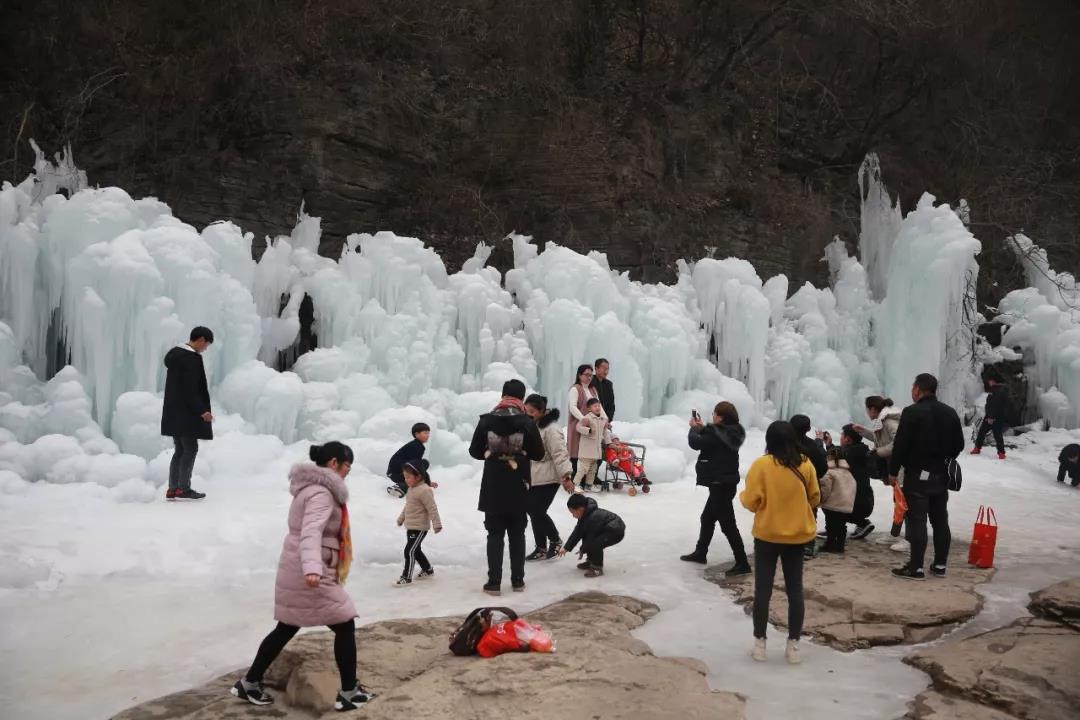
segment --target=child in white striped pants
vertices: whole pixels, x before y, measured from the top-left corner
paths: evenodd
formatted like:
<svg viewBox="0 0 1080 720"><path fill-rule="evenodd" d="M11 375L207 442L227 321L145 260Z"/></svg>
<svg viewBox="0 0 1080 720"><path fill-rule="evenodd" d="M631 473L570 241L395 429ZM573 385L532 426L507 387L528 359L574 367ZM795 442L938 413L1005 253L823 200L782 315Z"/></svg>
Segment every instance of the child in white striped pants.
<svg viewBox="0 0 1080 720"><path fill-rule="evenodd" d="M406 528L407 540L404 552L404 571L394 586L403 587L411 585L415 568L418 563L421 569L416 579L425 579L434 576L434 570L420 547L431 528L437 534L443 529L434 496L434 492L427 471L428 464L426 460L421 459L407 462L402 467L404 478L408 488L404 506L397 520L397 524Z"/></svg>

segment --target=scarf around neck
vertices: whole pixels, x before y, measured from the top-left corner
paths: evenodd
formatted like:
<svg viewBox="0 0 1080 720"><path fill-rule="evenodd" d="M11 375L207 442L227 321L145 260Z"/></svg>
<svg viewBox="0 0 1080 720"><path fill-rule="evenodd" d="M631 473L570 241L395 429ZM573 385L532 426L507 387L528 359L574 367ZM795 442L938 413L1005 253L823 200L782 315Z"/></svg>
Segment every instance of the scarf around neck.
<svg viewBox="0 0 1080 720"><path fill-rule="evenodd" d="M516 398L508 397L503 397L497 405L495 406L494 411L505 409L515 409L523 413L525 412L524 402Z"/></svg>

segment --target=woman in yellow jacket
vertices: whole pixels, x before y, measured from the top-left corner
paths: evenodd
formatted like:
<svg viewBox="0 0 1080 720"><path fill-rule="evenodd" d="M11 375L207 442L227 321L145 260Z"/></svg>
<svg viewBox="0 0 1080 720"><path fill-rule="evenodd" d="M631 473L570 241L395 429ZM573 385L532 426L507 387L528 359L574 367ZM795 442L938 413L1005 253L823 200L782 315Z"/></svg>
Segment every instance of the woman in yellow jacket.
<svg viewBox="0 0 1080 720"><path fill-rule="evenodd" d="M804 617L804 604L802 578L804 546L815 539L816 523L814 512L820 501L820 490L813 464L800 451L795 431L789 422L778 421L771 424L766 431L766 454L752 464L746 478L746 486L740 497L741 504L756 515L753 526L755 589L753 615L755 643L752 656L755 661L766 661L766 631L777 561L782 565L788 601L788 638L786 656L788 662L794 664L801 662L798 648Z"/></svg>

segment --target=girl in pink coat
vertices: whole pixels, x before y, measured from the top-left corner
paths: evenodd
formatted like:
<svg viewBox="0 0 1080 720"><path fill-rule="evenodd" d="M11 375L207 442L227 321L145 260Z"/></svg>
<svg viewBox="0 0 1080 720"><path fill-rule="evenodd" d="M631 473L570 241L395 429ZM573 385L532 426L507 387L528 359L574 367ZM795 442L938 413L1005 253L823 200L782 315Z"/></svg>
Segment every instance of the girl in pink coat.
<svg viewBox="0 0 1080 720"><path fill-rule="evenodd" d="M328 625L335 635L334 652L342 685L335 702L335 710L352 710L376 696L361 685L356 678L355 608L343 586L353 557L347 507L348 493L344 480L351 470L353 451L341 442L330 442L321 446L312 446L309 455L313 463L299 463L290 470L290 491L293 497L288 516L288 533L284 541L275 584L275 617L278 625L263 641L249 670L231 689L233 695L256 705L270 705L274 699L262 689L262 680L266 670L301 627Z"/></svg>

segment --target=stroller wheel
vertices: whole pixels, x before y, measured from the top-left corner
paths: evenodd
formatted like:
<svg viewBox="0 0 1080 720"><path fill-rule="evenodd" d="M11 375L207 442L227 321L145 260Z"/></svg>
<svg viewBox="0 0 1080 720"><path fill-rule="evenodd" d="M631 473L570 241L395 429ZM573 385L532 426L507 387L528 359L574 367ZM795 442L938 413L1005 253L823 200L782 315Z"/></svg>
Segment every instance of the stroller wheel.
<svg viewBox="0 0 1080 720"><path fill-rule="evenodd" d="M634 495L635 497L638 492L637 488L633 487L630 487L627 492L629 496L633 497Z"/></svg>
<svg viewBox="0 0 1080 720"><path fill-rule="evenodd" d="M644 484L642 488L642 492L648 494L650 491L650 485L648 484Z"/></svg>

